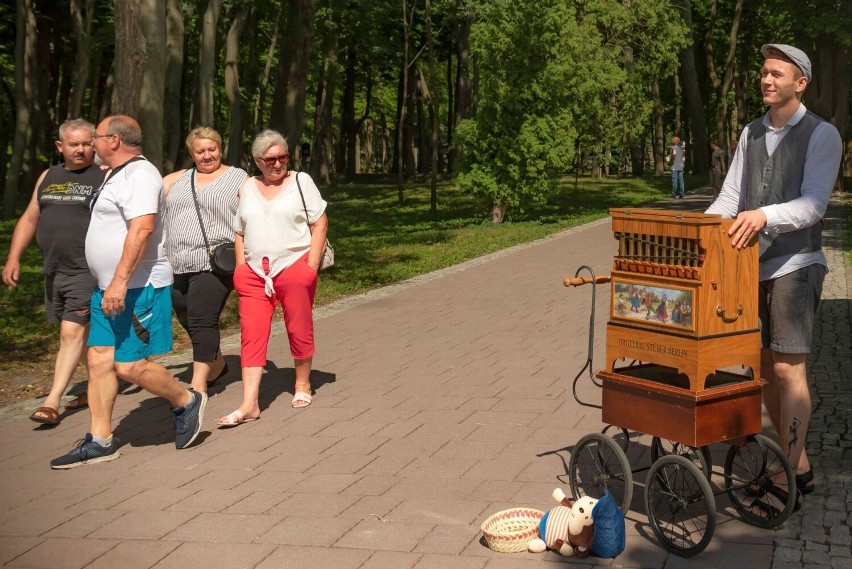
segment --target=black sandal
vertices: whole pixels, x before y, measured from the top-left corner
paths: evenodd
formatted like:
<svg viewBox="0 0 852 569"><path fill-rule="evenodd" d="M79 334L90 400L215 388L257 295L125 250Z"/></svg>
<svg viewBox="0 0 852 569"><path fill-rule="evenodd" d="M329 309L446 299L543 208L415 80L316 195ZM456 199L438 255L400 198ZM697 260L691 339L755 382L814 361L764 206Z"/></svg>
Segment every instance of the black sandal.
<svg viewBox="0 0 852 569"><path fill-rule="evenodd" d="M767 494L771 495L782 503L785 508L789 497L788 492L780 488L769 480L764 488L763 497ZM759 500L755 500L752 505L764 512L772 518L778 517L782 514L781 510L771 504ZM793 508L793 512L800 510L802 501L801 496L801 492L797 489L796 499Z"/></svg>
<svg viewBox="0 0 852 569"><path fill-rule="evenodd" d="M796 485L799 492L804 495L809 494L815 491L813 468L811 468L803 474L796 474Z"/></svg>

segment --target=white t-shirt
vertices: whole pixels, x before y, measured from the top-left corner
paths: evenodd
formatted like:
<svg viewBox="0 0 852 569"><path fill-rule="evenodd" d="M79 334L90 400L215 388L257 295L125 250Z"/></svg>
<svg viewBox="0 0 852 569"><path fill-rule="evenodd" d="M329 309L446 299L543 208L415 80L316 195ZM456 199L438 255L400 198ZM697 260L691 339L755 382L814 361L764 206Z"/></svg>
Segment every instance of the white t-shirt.
<svg viewBox="0 0 852 569"><path fill-rule="evenodd" d="M148 160L139 160L128 164L108 180L95 199L85 245L87 263L100 288L105 291L113 279L116 268L121 258L131 219L155 213L155 230L149 238L141 259L127 285L128 289L141 288L152 284L156 289L173 284L172 269L164 253L163 211L165 203L163 181L158 170Z"/></svg>
<svg viewBox="0 0 852 569"><path fill-rule="evenodd" d="M308 215L307 219L296 181L297 172L291 172L289 178L275 196L269 201L261 194L255 178L249 179L243 187L235 222L236 232L244 236L245 257L249 266L258 276L265 277L262 262L263 258L268 258L270 270L268 277L273 277L295 262L310 249L311 235L308 226L308 218L313 223L322 216L327 206L314 182L307 174L298 173Z"/></svg>

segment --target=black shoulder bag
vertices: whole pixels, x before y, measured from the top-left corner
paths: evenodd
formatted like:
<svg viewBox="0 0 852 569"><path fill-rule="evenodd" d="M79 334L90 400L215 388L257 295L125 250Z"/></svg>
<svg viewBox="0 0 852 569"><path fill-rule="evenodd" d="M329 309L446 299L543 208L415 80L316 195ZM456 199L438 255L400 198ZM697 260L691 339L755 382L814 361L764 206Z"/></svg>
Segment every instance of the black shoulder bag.
<svg viewBox="0 0 852 569"><path fill-rule="evenodd" d="M209 258L212 272L220 276L227 277L233 276L236 265L235 245L233 241L226 241L218 244L211 249L202 218L195 185L195 177L196 169L193 167L191 171L191 186L192 194L202 234Z"/></svg>

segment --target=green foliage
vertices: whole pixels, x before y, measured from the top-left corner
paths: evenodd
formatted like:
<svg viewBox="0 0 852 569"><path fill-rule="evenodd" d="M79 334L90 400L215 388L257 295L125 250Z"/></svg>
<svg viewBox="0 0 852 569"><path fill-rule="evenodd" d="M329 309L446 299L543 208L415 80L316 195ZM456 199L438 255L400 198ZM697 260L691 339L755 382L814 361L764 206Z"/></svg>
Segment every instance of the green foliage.
<svg viewBox="0 0 852 569"><path fill-rule="evenodd" d="M479 59L481 86L476 118L463 122L455 132L466 166L456 179L460 187L497 203L520 209L544 202L553 191L556 177L571 167L576 146L620 148L625 136L641 138L648 126L651 114L650 79L669 76L674 71L680 50L686 45L686 30L676 11L656 0L637 0L629 3L606 0L591 0L581 3L565 0L543 7L533 0L491 3L482 7L472 33L473 48Z"/></svg>
<svg viewBox="0 0 852 569"><path fill-rule="evenodd" d="M460 188L492 201L521 209L544 201L554 190L556 177L572 163L575 132L573 125L576 119L569 100L580 96L577 76L571 72L571 62L578 54L572 43L572 34L577 30L564 3L543 11L534 0L522 0L515 2L499 2L483 7L481 18L472 30L472 44L481 69L481 88L476 117L461 123L456 131L457 141L462 149L467 168L456 178Z"/></svg>

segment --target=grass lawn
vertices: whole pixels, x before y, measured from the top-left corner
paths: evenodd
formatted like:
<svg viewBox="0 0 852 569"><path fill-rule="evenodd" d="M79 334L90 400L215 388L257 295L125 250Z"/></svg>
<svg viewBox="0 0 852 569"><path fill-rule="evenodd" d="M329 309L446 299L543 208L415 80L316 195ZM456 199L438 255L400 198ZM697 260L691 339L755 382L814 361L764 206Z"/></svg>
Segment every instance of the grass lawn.
<svg viewBox="0 0 852 569"><path fill-rule="evenodd" d="M336 249L336 265L320 275L316 304L323 305L339 298L397 282L524 242L535 240L556 232L605 216L610 207L638 206L664 197L669 191L670 177L593 180L581 179L575 190L573 177L562 180L560 193L546 205L524 212L510 212L509 221L498 225L486 220L487 204L461 192L448 181L438 187L438 221L429 220L429 184L407 186L403 206L397 205L397 190L394 185L361 183L329 186L321 190L329 203L330 239ZM57 328L44 322L41 258L38 248L31 244L25 255L19 287L0 289L0 349L4 355L0 370L4 374L13 366L50 367L55 353ZM4 261L15 220L0 222L0 258ZM223 316L223 327L231 326L237 321L235 295L233 295ZM175 324L177 348L186 346L185 334ZM693 188L700 182L686 180Z"/></svg>

